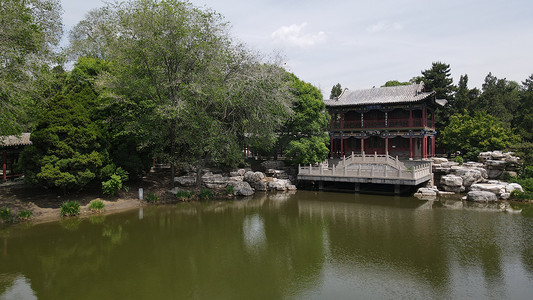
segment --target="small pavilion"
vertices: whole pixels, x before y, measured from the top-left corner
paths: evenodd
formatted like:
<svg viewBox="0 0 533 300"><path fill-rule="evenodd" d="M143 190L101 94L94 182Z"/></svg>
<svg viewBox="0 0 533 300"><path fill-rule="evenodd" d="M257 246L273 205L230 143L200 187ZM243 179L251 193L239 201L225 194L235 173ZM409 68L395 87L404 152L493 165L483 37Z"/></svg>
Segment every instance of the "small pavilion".
<svg viewBox="0 0 533 300"><path fill-rule="evenodd" d="M0 151L2 158L2 172L0 177L2 181L2 184L6 182L8 178L14 179L14 178L22 176L21 174L16 174L15 167L20 157L20 153L23 151L24 147L31 144L30 137L30 133L23 133L19 136L12 135L10 136L0 136Z"/></svg>

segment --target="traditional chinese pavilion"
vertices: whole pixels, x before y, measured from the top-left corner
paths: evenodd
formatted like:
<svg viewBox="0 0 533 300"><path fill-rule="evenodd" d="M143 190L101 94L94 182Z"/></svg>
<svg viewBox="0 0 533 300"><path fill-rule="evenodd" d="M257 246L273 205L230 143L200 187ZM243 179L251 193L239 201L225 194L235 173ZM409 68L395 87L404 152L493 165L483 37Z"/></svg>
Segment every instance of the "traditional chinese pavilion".
<svg viewBox="0 0 533 300"><path fill-rule="evenodd" d="M23 133L19 136L0 136L0 152L2 164L1 172L0 177L1 183L5 183L8 178L13 178L23 176L20 174L15 174L15 166L19 158L21 153L25 146L31 145L30 137L30 133Z"/></svg>
<svg viewBox="0 0 533 300"><path fill-rule="evenodd" d="M413 85L376 88L350 91L346 88L338 98L325 100L325 104L331 116L330 133L330 157L339 158L352 153L361 154L386 154L402 158L423 159L435 155L435 109L445 104L447 100L437 100L434 92L426 92L423 83Z"/></svg>

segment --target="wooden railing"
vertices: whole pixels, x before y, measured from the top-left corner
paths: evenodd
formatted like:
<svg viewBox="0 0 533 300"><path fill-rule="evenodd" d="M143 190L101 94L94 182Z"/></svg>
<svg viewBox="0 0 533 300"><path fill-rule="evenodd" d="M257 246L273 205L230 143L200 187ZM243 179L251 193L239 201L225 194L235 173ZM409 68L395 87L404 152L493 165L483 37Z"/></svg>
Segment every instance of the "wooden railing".
<svg viewBox="0 0 533 300"><path fill-rule="evenodd" d="M410 124L409 119L388 119L386 124L385 120L364 120L361 125L361 120L344 120L341 127L341 122L337 121L332 123L332 129L346 129L369 128L399 128L420 127L424 127L421 119L412 119ZM434 122L431 120L426 120L425 127L434 128Z"/></svg>
<svg viewBox="0 0 533 300"><path fill-rule="evenodd" d="M336 166L329 166L324 163L317 166L310 165L308 166L299 166L298 173L300 175L332 176L339 177L355 177L376 178L399 179L416 180L431 175L431 162L425 162L407 167L404 163L389 155L381 155L375 154L370 156L364 154L358 155L353 154L348 157L344 157Z"/></svg>

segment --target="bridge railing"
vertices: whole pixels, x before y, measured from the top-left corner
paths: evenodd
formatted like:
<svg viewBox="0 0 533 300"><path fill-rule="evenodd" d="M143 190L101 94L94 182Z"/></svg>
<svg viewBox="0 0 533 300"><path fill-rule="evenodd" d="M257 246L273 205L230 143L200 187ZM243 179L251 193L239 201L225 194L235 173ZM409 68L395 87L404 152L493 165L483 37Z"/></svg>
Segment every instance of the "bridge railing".
<svg viewBox="0 0 533 300"><path fill-rule="evenodd" d="M329 166L325 164L303 166L299 165L298 174L301 175L324 176L345 177L383 178L394 179L404 179L415 180L431 174L431 163L429 162L408 167L402 162L389 156L381 155L377 155L366 157L364 155L352 156L347 159L343 159L337 166Z"/></svg>

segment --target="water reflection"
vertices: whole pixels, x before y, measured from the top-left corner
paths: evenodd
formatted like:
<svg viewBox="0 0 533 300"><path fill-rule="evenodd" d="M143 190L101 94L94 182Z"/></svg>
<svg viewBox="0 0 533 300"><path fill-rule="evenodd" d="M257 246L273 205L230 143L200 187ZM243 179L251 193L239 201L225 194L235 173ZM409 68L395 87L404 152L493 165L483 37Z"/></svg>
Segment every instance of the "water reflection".
<svg viewBox="0 0 533 300"><path fill-rule="evenodd" d="M15 227L2 235L5 249L0 257L0 274L23 274L40 299L72 298L81 299L110 298L190 298L213 299L258 298L272 299L287 298L444 298L484 297L493 298L523 298L533 291L533 243L530 238L533 231L533 220L519 216L474 209L457 209L457 205L450 202L442 203L408 198L307 192L300 191L295 194L258 194L253 199L219 202L184 203L176 206L148 207L138 211L78 221L74 226L63 222L38 225L25 229ZM2 285L4 290L13 285L14 278Z"/></svg>
<svg viewBox="0 0 533 300"><path fill-rule="evenodd" d="M33 299L37 299L36 295L31 287L30 281L22 275L12 276L5 274L0 274L0 300L19 299L26 299L30 300Z"/></svg>

